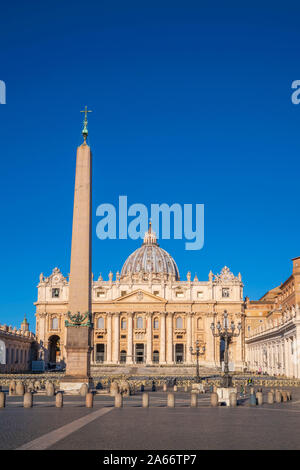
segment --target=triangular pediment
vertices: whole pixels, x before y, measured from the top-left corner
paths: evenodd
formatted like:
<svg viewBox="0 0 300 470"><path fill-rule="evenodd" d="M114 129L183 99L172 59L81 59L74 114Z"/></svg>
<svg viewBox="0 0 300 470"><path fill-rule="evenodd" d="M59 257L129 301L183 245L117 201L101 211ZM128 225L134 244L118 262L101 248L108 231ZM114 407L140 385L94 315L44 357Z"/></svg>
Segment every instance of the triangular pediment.
<svg viewBox="0 0 300 470"><path fill-rule="evenodd" d="M115 299L115 302L122 303L154 303L167 303L166 299L160 297L151 293L141 289L137 289L137 290Z"/></svg>

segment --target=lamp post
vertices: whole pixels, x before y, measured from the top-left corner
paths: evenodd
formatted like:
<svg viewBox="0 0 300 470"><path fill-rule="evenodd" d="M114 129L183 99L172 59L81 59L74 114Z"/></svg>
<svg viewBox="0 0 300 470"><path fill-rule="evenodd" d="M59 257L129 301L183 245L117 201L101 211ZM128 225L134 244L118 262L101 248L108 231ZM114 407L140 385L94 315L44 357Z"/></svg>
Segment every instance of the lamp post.
<svg viewBox="0 0 300 470"><path fill-rule="evenodd" d="M229 328L228 321L228 315L225 309L223 316L223 328L219 320L215 330L215 322L211 323L211 327L212 333L214 337L218 337L224 339L225 343L224 360L224 370L223 383L223 387L228 388L232 386L232 378L229 373L228 360L228 347L230 340L234 337L238 337L240 333L242 326L240 321L237 327L238 330L235 334L235 325L233 321L231 323Z"/></svg>
<svg viewBox="0 0 300 470"><path fill-rule="evenodd" d="M205 348L204 344L200 349L200 344L198 340L197 340L195 344L195 349L194 351L192 346L190 346L190 351L191 355L196 355L196 361L197 359L196 366L196 379L197 383L200 383L199 364L199 358L200 356L205 354Z"/></svg>

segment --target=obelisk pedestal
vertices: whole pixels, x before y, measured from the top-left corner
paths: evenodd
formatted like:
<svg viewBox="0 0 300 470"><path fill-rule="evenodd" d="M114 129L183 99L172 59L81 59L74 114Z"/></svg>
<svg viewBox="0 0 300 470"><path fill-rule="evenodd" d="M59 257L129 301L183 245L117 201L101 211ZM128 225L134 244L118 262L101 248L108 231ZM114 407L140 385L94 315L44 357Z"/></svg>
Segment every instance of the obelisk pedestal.
<svg viewBox="0 0 300 470"><path fill-rule="evenodd" d="M86 108L83 132L84 142L77 150L75 185L74 198L73 221L70 276L69 289L69 309L68 316L65 322L66 336L66 376L61 380L60 389L68 392L75 392L79 390L83 383L90 384L91 325L90 321L91 315L91 220L92 158L90 148L86 143L87 133L87 112Z"/></svg>

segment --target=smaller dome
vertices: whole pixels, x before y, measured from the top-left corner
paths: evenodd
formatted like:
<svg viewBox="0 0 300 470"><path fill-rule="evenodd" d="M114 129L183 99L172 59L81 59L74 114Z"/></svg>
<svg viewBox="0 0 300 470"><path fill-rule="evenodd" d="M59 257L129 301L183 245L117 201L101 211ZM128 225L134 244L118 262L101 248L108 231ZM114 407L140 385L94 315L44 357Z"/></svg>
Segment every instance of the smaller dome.
<svg viewBox="0 0 300 470"><path fill-rule="evenodd" d="M145 233L144 241L141 247L136 250L128 257L123 266L121 273L122 278L132 274L133 275L142 273L149 274L163 274L172 277L176 280L179 280L179 272L176 264L171 255L158 246L156 235L152 230L152 226L150 221L148 232Z"/></svg>

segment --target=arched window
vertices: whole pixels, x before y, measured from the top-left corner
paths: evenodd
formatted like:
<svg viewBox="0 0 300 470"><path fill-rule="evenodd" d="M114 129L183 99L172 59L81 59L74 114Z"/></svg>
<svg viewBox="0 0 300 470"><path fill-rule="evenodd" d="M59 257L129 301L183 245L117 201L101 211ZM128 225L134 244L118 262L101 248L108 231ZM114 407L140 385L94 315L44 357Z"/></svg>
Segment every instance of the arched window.
<svg viewBox="0 0 300 470"><path fill-rule="evenodd" d="M155 318L153 322L153 328L155 329L159 329L159 322L158 318Z"/></svg>
<svg viewBox="0 0 300 470"><path fill-rule="evenodd" d="M197 327L198 329L202 329L203 325L202 317L199 317L197 321Z"/></svg>
<svg viewBox="0 0 300 470"><path fill-rule="evenodd" d="M57 330L58 328L58 319L59 318L55 317L53 319L52 317L51 324L51 329L53 330Z"/></svg>
<svg viewBox="0 0 300 470"><path fill-rule="evenodd" d="M126 319L122 318L121 321L121 328L122 330L126 330L127 326L127 324Z"/></svg>
<svg viewBox="0 0 300 470"><path fill-rule="evenodd" d="M178 317L176 320L176 328L181 329L183 328L183 322L182 317Z"/></svg>
<svg viewBox="0 0 300 470"><path fill-rule="evenodd" d="M142 317L138 317L137 320L137 327L138 329L142 329L143 327L143 319Z"/></svg>
<svg viewBox="0 0 300 470"><path fill-rule="evenodd" d="M105 318L102 317L98 318L97 324L97 328L100 329L104 329L104 319Z"/></svg>

